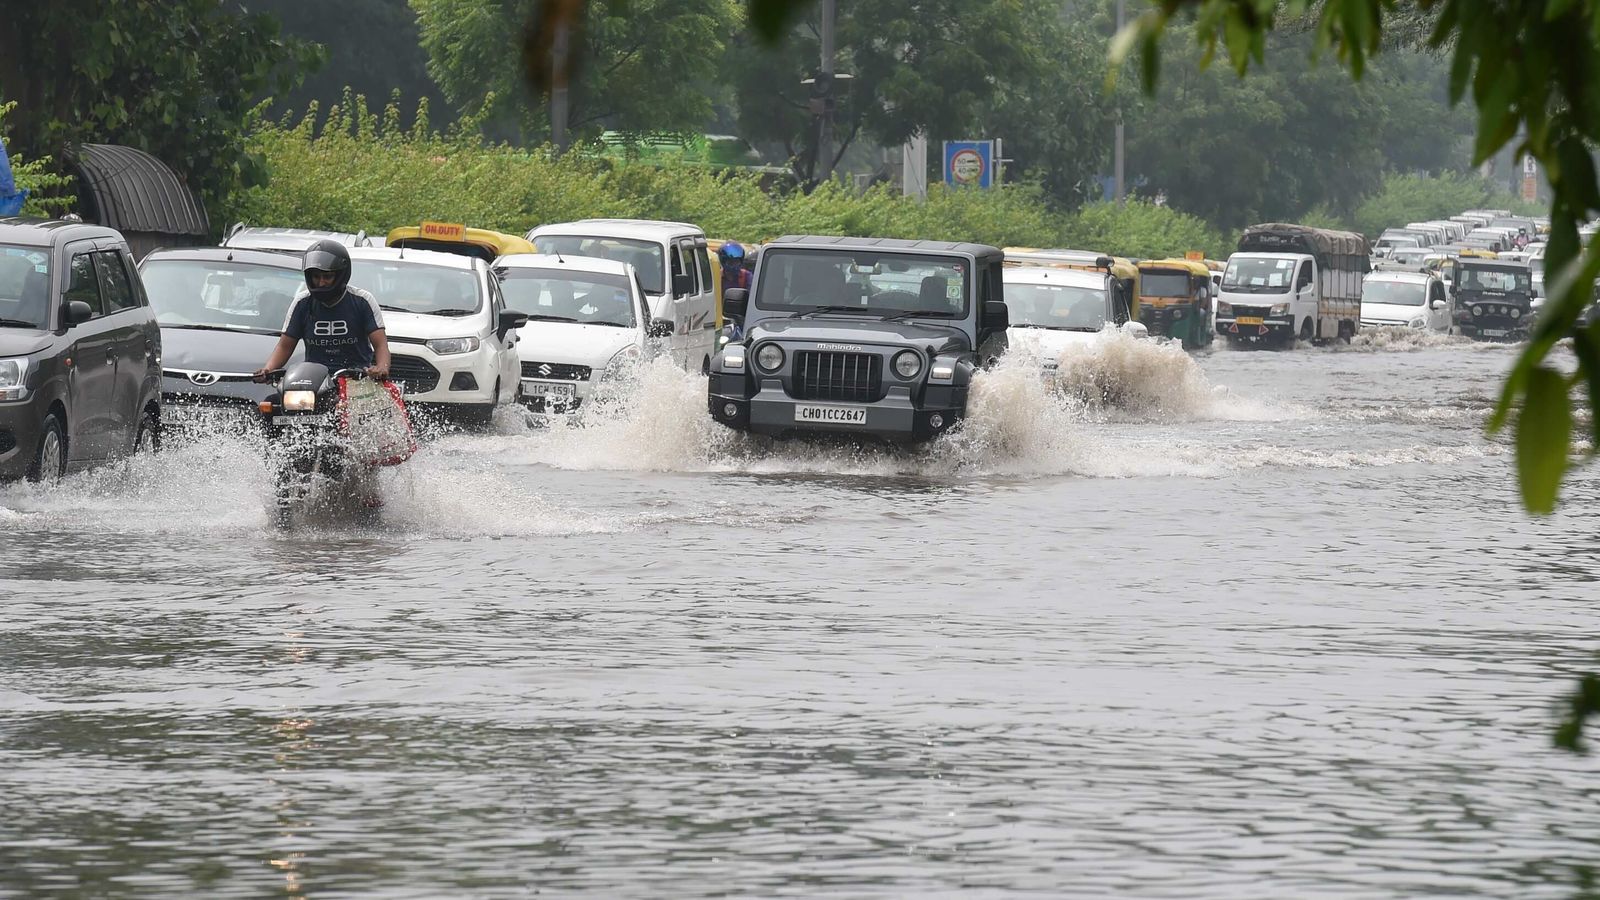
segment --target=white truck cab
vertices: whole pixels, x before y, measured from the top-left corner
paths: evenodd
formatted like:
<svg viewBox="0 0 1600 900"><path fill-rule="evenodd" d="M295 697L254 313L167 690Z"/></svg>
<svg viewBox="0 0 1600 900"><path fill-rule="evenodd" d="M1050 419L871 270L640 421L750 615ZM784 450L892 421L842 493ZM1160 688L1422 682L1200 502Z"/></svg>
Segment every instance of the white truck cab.
<svg viewBox="0 0 1600 900"><path fill-rule="evenodd" d="M570 255L611 259L630 264L636 272L650 306L650 317L672 323L673 331L664 348L676 363L689 371L706 373L715 350L719 304L716 278L706 236L698 226L677 222L623 219L590 219L543 225L526 234L541 254Z"/></svg>

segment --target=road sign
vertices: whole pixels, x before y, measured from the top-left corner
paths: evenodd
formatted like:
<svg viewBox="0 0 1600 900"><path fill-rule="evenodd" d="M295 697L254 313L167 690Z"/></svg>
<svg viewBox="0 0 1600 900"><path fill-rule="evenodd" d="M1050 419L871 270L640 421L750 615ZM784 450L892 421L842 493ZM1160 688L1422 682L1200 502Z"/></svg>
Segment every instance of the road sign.
<svg viewBox="0 0 1600 900"><path fill-rule="evenodd" d="M987 188L993 185L995 152L994 141L943 141L944 179L946 185Z"/></svg>

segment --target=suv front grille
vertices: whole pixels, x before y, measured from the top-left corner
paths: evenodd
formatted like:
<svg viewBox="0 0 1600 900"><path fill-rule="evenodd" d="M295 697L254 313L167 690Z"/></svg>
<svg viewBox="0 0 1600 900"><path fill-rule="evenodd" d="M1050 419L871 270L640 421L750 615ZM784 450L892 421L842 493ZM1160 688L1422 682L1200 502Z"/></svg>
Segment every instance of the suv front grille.
<svg viewBox="0 0 1600 900"><path fill-rule="evenodd" d="M588 381L593 370L588 366L571 364L536 362L522 362L521 367L522 378L571 381Z"/></svg>
<svg viewBox="0 0 1600 900"><path fill-rule="evenodd" d="M795 355L794 390L796 399L857 402L873 402L882 398L882 358L876 354L812 351L798 351Z"/></svg>
<svg viewBox="0 0 1600 900"><path fill-rule="evenodd" d="M392 353L390 363L390 378L404 384L408 393L427 393L437 388L440 380L440 372L426 361L420 358L398 353Z"/></svg>

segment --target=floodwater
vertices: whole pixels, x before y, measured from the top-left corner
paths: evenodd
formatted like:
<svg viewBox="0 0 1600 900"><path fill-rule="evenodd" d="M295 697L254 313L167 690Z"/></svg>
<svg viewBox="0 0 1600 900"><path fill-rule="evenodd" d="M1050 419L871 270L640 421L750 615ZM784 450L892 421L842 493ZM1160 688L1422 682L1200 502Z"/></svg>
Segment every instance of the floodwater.
<svg viewBox="0 0 1600 900"><path fill-rule="evenodd" d="M0 895L255 896L705 896L1574 897L1600 846L1594 761L1552 750L1550 736L1573 674L1596 666L1597 478L1580 471L1555 517L1529 520L1514 497L1509 448L1481 427L1515 349L1381 334L1334 351L1182 353L1118 343L1063 363L1058 398L1020 360L984 377L966 434L918 453L781 445L735 438L705 420L703 380L651 368L624 401L581 429L502 418L493 434L442 436L386 478L380 529L331 522L282 534L266 526L267 473L248 440L219 437L71 479L58 489L0 486Z"/></svg>

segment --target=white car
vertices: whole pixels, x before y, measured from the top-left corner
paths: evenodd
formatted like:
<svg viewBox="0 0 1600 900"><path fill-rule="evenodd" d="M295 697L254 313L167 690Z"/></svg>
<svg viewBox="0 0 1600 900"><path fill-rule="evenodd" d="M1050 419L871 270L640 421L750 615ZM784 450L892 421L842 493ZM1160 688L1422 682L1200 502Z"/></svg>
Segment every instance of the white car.
<svg viewBox="0 0 1600 900"><path fill-rule="evenodd" d="M1030 266L1007 268L1004 274L1005 297L1013 340L1021 338L1017 330L1024 330L1036 340L1045 369L1055 369L1059 357L1069 347L1089 344L1103 334L1119 332L1142 338L1148 335L1147 326L1131 319L1126 299L1115 288L1115 279L1103 271Z"/></svg>
<svg viewBox="0 0 1600 900"><path fill-rule="evenodd" d="M499 405L516 402L520 392L515 328L521 324L522 315L506 310L499 281L484 260L453 254L397 248L349 248L352 261L351 285L369 291L382 307L391 356L391 377L403 385L407 403L456 414L474 425L486 425Z"/></svg>
<svg viewBox="0 0 1600 900"><path fill-rule="evenodd" d="M1370 273L1363 278L1360 319L1362 327L1403 327L1449 334L1451 322L1450 308L1443 280L1431 271L1421 270L1412 271L1379 269Z"/></svg>
<svg viewBox="0 0 1600 900"><path fill-rule="evenodd" d="M623 375L627 369L651 354L655 340L671 334L671 322L650 319L648 302L637 274L629 263L589 257L513 253L496 259L495 265L508 309L528 317L517 333L523 401L536 412L573 413L592 398L603 381Z"/></svg>
<svg viewBox="0 0 1600 900"><path fill-rule="evenodd" d="M674 330L665 347L679 365L692 372L708 372L711 356L715 353L720 305L717 289L718 282L705 233L696 225L676 222L620 219L591 219L539 226L526 234L540 253L597 257L629 263L635 268L654 318L671 322Z"/></svg>
<svg viewBox="0 0 1600 900"><path fill-rule="evenodd" d="M375 242L363 232L349 233L291 228L247 226L241 222L232 226L220 246L231 249L253 249L302 255L309 246L319 240L329 239L337 241L348 248L375 246Z"/></svg>

